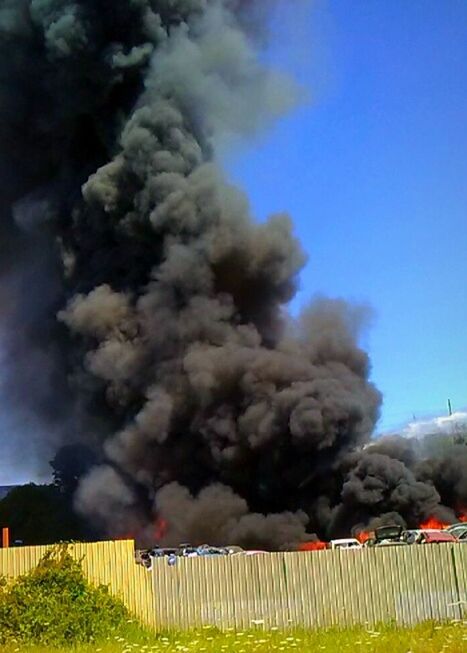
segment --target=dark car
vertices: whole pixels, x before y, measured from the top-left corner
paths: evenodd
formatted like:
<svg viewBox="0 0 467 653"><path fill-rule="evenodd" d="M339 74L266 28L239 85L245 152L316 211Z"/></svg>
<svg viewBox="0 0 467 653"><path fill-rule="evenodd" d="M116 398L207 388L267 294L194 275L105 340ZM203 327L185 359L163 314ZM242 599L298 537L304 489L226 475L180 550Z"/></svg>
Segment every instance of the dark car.
<svg viewBox="0 0 467 653"><path fill-rule="evenodd" d="M397 525L390 525L377 528L374 532L374 537L367 541L366 546L389 546L405 544L402 537L403 530L401 526Z"/></svg>
<svg viewBox="0 0 467 653"><path fill-rule="evenodd" d="M180 555L180 550L176 548L172 547L157 547L149 551L149 555L153 558L157 558L166 557L173 555Z"/></svg>

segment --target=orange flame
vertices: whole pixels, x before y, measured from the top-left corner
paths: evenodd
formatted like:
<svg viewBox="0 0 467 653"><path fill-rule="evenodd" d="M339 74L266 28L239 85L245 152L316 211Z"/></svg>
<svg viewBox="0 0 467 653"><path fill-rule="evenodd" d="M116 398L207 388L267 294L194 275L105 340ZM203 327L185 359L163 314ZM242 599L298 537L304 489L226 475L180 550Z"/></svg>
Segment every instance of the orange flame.
<svg viewBox="0 0 467 653"><path fill-rule="evenodd" d="M318 541L311 541L309 542L304 542L298 545L298 551L313 551L324 550L328 547L326 542Z"/></svg>
<svg viewBox="0 0 467 653"><path fill-rule="evenodd" d="M373 537L373 533L365 531L359 531L355 536L358 541L362 544L363 544Z"/></svg>
<svg viewBox="0 0 467 653"><path fill-rule="evenodd" d="M446 528L451 524L443 522L435 517L429 517L427 520L420 524L420 529L424 530L429 529L442 530Z"/></svg>
<svg viewBox="0 0 467 653"><path fill-rule="evenodd" d="M136 539L134 533L130 532L125 532L120 534L114 538L116 541L127 540L134 540Z"/></svg>
<svg viewBox="0 0 467 653"><path fill-rule="evenodd" d="M458 517L460 522L462 522L467 523L467 511L463 511Z"/></svg>
<svg viewBox="0 0 467 653"><path fill-rule="evenodd" d="M163 538L166 534L168 529L168 524L167 522L164 518L160 517L158 517L154 525L154 534L157 542L158 541L159 541L163 539Z"/></svg>

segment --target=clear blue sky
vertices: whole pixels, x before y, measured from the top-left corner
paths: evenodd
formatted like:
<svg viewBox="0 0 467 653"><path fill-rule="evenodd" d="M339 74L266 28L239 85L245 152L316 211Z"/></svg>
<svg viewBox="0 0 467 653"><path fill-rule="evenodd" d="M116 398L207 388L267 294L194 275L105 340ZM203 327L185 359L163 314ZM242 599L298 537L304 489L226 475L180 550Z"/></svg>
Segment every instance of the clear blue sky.
<svg viewBox="0 0 467 653"><path fill-rule="evenodd" d="M370 303L375 310L375 320L365 341L373 362L373 378L385 397L379 430L387 430L413 418L444 413L448 396L457 410L467 406L467 300L467 0L337 0L310 4L295 0L300 8L294 20L284 11L275 24L276 37L269 58L295 76L309 91L312 100L281 122L279 126L226 161L230 174L247 191L257 217L283 209L292 213L297 233L309 255L294 310L317 292ZM277 49L278 38L282 33L284 46Z"/></svg>

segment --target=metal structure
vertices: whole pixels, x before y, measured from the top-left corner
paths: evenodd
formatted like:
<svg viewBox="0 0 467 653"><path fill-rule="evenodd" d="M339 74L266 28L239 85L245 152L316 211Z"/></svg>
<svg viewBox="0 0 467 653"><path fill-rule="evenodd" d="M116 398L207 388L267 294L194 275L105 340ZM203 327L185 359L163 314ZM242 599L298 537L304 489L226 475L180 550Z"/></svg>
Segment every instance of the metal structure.
<svg viewBox="0 0 467 653"><path fill-rule="evenodd" d="M467 611L467 546L446 544L362 549L270 554L251 556L233 556L209 559L178 559L176 565L169 566L161 560L156 562L153 568L157 629L186 629L210 624L222 628L246 628L262 624L265 628L298 626L312 628L393 622L400 624L413 624L428 620L460 619Z"/></svg>

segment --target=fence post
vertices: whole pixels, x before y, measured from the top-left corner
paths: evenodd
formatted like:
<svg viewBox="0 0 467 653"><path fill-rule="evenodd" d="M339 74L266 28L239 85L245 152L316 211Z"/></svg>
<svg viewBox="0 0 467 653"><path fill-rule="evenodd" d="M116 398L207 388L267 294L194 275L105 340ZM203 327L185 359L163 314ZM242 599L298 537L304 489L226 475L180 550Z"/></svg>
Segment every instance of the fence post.
<svg viewBox="0 0 467 653"><path fill-rule="evenodd" d="M9 546L9 529L8 527L4 527L3 529L2 527L2 548L8 548Z"/></svg>

